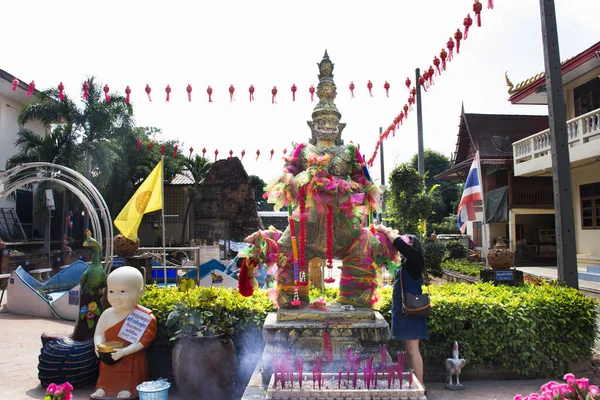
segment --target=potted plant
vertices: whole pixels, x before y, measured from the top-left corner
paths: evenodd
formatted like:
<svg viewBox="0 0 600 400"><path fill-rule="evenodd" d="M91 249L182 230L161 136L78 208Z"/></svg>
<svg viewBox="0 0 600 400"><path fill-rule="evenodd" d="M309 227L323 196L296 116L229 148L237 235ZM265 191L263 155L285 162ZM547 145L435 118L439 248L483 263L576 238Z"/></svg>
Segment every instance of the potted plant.
<svg viewBox="0 0 600 400"><path fill-rule="evenodd" d="M172 332L171 340L176 341L172 355L173 376L178 389L184 398L209 399L227 398L233 385L236 368L236 355L235 348L231 339L235 318L223 307L216 306L211 310L199 308L200 301L205 304L213 300L209 291L204 291L198 296L194 291L195 282L191 280L181 280L180 289L184 294L182 300L167 317L166 325Z"/></svg>

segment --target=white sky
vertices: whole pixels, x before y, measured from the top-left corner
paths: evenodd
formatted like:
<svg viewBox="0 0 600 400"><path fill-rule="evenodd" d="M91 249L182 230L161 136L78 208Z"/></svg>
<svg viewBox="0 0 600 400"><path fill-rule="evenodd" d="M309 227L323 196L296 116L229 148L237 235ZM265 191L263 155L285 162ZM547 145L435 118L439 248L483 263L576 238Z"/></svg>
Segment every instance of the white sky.
<svg viewBox="0 0 600 400"><path fill-rule="evenodd" d="M37 89L56 87L61 80L68 95L80 94L81 83L90 75L122 93L130 85L137 125L162 127L162 139L178 139L185 155L191 145L199 153L204 146L212 159L217 148L221 159L232 149L237 156L245 149L244 164L249 174L255 174L268 181L276 177L282 167L282 149L292 150L290 142L305 142L311 134L306 124L316 103L311 103L308 86L317 84L317 66L326 48L335 65L334 78L338 88L337 106L347 124L342 139L359 143L366 159L372 154L381 127L388 127L409 97L404 82L408 75L414 83L415 67L427 68L453 33L472 9L472 0L385 1L314 1L252 1L244 0L183 2L127 1L20 1L3 7L0 31L4 44L0 58L0 68L27 82L35 80ZM467 113L546 114L546 107L510 105L503 73L508 70L514 85L544 70L539 4L537 0L495 0L495 10L487 10L487 0L483 0L482 27L471 26L468 40L461 42L461 53L423 97L424 145L448 155L454 151L462 101ZM565 60L600 40L600 0L556 0L561 58ZM384 143L387 175L396 163L407 161L417 150L416 113L410 113L408 123ZM278 88L277 105L271 104L271 89L275 84ZM229 103L228 85L236 86L235 102ZM144 89L147 82L152 88L153 103L148 102ZM188 103L185 88L189 82L193 85L192 102ZM255 85L255 102L249 103L248 85ZM369 98L366 84L369 79L374 83L374 98ZM164 87L168 84L172 87L171 101L166 104ZM376 178L380 177L379 158L370 172ZM213 103L207 103L206 86L213 87ZM356 83L355 99L350 99L349 81ZM296 102L292 103L290 86L297 84ZM385 79L392 85L387 99L383 87ZM261 157L255 162L255 149L261 149ZM268 161L271 148L276 151L273 161Z"/></svg>

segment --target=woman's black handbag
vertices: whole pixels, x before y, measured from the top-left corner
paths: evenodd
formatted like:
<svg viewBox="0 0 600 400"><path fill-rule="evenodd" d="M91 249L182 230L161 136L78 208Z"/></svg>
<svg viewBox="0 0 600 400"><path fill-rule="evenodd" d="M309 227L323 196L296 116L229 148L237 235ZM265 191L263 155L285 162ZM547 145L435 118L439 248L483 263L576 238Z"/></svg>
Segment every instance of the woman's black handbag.
<svg viewBox="0 0 600 400"><path fill-rule="evenodd" d="M429 295L426 293L419 295L414 295L410 293L405 293L403 288L402 275L402 271L400 271L400 279L402 299L402 308L403 312L406 316L410 316L419 317L428 316L431 312L431 308Z"/></svg>

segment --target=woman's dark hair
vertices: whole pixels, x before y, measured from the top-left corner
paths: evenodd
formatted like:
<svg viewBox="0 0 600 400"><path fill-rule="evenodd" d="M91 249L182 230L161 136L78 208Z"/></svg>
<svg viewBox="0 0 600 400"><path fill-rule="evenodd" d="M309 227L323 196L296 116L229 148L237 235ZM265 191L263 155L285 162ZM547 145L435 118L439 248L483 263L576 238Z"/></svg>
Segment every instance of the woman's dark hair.
<svg viewBox="0 0 600 400"><path fill-rule="evenodd" d="M407 235L412 242L412 247L416 249L422 256L423 254L423 249L420 241L417 236L410 234Z"/></svg>

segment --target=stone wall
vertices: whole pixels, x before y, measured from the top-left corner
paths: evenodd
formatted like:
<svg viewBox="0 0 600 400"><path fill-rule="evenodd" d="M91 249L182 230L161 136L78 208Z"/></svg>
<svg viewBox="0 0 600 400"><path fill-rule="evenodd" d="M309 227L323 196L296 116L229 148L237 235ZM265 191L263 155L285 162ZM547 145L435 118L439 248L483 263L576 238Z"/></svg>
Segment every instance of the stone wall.
<svg viewBox="0 0 600 400"><path fill-rule="evenodd" d="M247 236L261 228L261 223L258 215L254 192L250 179L241 162L236 156L231 159L219 160L213 164L206 177L201 184L201 195L194 205L194 218L191 231L191 239L199 243L211 243L220 239L227 240L241 241Z"/></svg>

